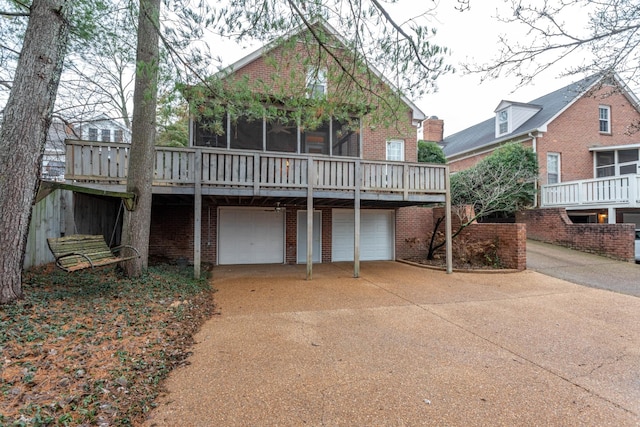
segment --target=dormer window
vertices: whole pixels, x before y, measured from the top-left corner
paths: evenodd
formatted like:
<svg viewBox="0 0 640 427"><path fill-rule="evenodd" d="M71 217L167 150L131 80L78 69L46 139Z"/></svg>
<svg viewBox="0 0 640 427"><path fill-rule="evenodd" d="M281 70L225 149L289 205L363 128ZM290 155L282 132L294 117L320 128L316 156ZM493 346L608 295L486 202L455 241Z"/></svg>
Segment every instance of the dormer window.
<svg viewBox="0 0 640 427"><path fill-rule="evenodd" d="M503 110L502 110L497 113L497 117L498 123L497 122L498 131L498 135L502 135L508 133L509 129L509 113L507 109Z"/></svg>
<svg viewBox="0 0 640 427"><path fill-rule="evenodd" d="M324 98L327 93L327 73L326 69L319 68L309 69L309 71L307 74L307 98Z"/></svg>

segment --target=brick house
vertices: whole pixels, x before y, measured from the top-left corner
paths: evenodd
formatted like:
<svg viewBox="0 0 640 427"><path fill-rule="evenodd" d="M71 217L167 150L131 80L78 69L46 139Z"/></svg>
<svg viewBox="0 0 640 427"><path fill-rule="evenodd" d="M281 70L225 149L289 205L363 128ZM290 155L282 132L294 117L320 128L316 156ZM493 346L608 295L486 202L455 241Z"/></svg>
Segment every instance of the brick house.
<svg viewBox="0 0 640 427"><path fill-rule="evenodd" d="M640 229L640 195L639 190L640 136L632 130L640 123L640 102L617 75L597 76L593 75L528 102L500 101L491 118L440 140L452 172L468 168L506 142L518 142L533 148L537 154L540 170L538 183L539 195L536 204L540 207L565 207L573 222L636 222ZM424 136L437 140L438 135Z"/></svg>
<svg viewBox="0 0 640 427"><path fill-rule="evenodd" d="M221 84L213 90L202 85L186 88L185 95L192 103L189 146L185 148L156 147L150 246L150 256L184 260L195 264L198 273L201 262L217 265L230 264L307 264L308 277L313 263L349 261L354 263L354 275L358 277L360 260L387 260L416 255L410 239L423 234L424 226L411 211L419 205L445 202L447 194L447 166L417 163L417 128L426 117L409 99L399 95L380 73L371 67L357 73L374 76L374 91L357 99L342 100L335 89L351 83L335 70L345 70L334 62L346 53L338 35L328 24L315 26L327 36L327 45L337 46L332 54L315 61L306 60L308 44L294 42L307 31L293 34L289 39L268 45L248 55L220 72ZM74 153L75 160L67 163L67 179L75 181L75 185L123 191L129 148L123 144L67 141L67 150ZM389 95L385 102L398 99L392 121L374 121L370 94L380 90ZM234 90L259 100L261 110L256 113L255 105L244 112L242 102L233 104L227 96ZM318 120L311 125L304 119L305 115ZM334 115L322 110L340 111Z"/></svg>

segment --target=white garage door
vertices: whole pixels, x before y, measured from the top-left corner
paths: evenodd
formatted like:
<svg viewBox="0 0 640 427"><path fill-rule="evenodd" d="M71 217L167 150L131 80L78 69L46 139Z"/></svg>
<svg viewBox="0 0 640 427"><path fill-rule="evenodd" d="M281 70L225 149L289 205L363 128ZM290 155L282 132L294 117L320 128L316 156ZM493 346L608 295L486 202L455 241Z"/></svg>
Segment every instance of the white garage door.
<svg viewBox="0 0 640 427"><path fill-rule="evenodd" d="M218 224L218 264L253 264L284 263L284 212L276 212L272 210L241 208L220 208Z"/></svg>
<svg viewBox="0 0 640 427"><path fill-rule="evenodd" d="M360 260L393 260L394 224L394 212L389 210L361 210L360 256ZM332 213L332 261L352 261L354 249L354 210L334 209Z"/></svg>

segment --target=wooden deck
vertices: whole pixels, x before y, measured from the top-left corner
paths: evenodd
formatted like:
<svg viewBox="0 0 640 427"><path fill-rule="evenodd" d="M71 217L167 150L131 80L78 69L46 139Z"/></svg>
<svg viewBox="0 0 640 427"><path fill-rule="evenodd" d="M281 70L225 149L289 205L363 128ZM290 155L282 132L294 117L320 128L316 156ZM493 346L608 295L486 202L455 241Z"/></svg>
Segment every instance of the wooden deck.
<svg viewBox="0 0 640 427"><path fill-rule="evenodd" d="M309 156L283 153L273 153L204 148L189 148L157 147L155 151L155 162L153 188L154 194L196 194L196 186L201 195L280 197L307 197L310 190L315 198L354 199L357 192L360 199L416 203L445 202L447 166L417 163L372 161L344 157ZM66 140L66 166L65 181L90 187L121 191L126 182L130 144L106 143Z"/></svg>

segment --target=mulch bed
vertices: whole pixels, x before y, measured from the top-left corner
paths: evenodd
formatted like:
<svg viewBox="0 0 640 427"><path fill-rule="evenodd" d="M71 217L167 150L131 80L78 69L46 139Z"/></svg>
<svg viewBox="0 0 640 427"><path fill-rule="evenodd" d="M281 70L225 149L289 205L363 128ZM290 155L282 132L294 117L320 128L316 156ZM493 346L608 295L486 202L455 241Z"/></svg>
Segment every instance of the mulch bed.
<svg viewBox="0 0 640 427"><path fill-rule="evenodd" d="M184 363L193 342L193 335L205 320L214 315L213 292L207 279L195 280L191 278L192 268L163 265L150 268L148 274L136 279L127 279L114 267L68 274L49 267L25 273L23 281L24 299L12 304L0 307L0 426L123 426L140 424L154 404L154 400L161 390L161 382L173 368Z"/></svg>

